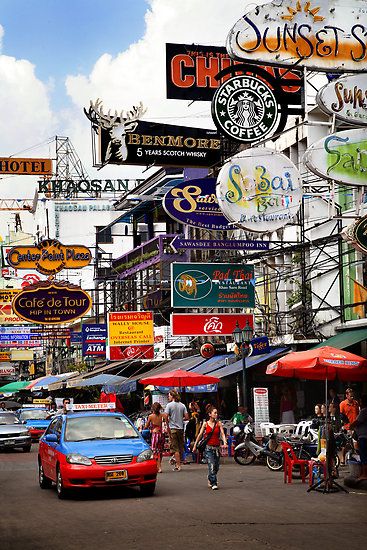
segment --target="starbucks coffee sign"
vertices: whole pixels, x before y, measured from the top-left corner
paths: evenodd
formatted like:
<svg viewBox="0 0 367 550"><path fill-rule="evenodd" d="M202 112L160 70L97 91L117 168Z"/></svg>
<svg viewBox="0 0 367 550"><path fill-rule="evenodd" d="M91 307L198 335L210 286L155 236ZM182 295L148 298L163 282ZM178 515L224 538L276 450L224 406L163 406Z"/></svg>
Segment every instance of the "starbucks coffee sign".
<svg viewBox="0 0 367 550"><path fill-rule="evenodd" d="M225 163L218 175L216 190L219 205L224 215L235 225L249 231L263 233L275 231L293 220L299 209L302 197L300 173L288 157L271 149L266 148L254 147L238 154Z"/></svg>
<svg viewBox="0 0 367 550"><path fill-rule="evenodd" d="M212 104L212 116L218 130L230 138L242 142L253 142L262 139L274 130L278 119L278 104L275 95L267 83L253 75L244 75L230 78L215 93Z"/></svg>

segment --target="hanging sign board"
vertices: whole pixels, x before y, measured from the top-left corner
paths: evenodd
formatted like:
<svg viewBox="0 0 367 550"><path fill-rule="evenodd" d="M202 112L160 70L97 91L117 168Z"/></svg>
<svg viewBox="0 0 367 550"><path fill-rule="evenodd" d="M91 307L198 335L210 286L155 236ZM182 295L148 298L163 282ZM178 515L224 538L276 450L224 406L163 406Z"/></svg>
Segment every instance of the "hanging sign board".
<svg viewBox="0 0 367 550"><path fill-rule="evenodd" d="M172 263L171 268L172 294L171 305L175 308L208 308L212 307L219 308L254 308L254 294L255 282L253 265L232 264L186 263Z"/></svg>
<svg viewBox="0 0 367 550"><path fill-rule="evenodd" d="M250 148L229 159L221 169L218 176L216 192L220 208L225 216L236 225L249 231L262 233L275 231L288 223L296 216L299 209L302 197L301 176L295 165L285 155L268 148Z"/></svg>
<svg viewBox="0 0 367 550"><path fill-rule="evenodd" d="M367 184L367 134L365 129L351 129L332 134L325 137L310 146L307 150L303 158L303 162L310 171L323 178L327 178L335 180L342 183L359 186Z"/></svg>
<svg viewBox="0 0 367 550"><path fill-rule="evenodd" d="M223 230L230 229L229 222L224 216L219 207L215 191L216 180L212 178L199 179L181 182L176 185L167 192L163 199L163 208L170 217L182 224L209 230Z"/></svg>
<svg viewBox="0 0 367 550"><path fill-rule="evenodd" d="M109 346L151 345L154 345L154 337L153 312L129 312L110 312L108 315L108 342Z"/></svg>
<svg viewBox="0 0 367 550"><path fill-rule="evenodd" d="M109 347L109 360L113 361L122 360L133 360L154 359L155 355L154 349L154 345L132 345L130 346L113 346Z"/></svg>
<svg viewBox="0 0 367 550"><path fill-rule="evenodd" d="M367 126L367 74L361 73L362 74L351 75L334 80L329 83L320 89L316 96L316 100L319 106L326 114L333 115L338 119L351 124L359 126Z"/></svg>
<svg viewBox="0 0 367 550"><path fill-rule="evenodd" d="M217 90L212 103L212 116L215 124L219 131L224 134L230 139L242 142L251 143L262 139L274 132L277 126L279 113L277 98L268 83L255 76L242 75L230 78Z"/></svg>
<svg viewBox="0 0 367 550"><path fill-rule="evenodd" d="M240 329L244 327L248 324L253 329L254 323L253 315L247 314L197 314L193 315L188 313L182 314L173 313L171 316L171 330L173 336L227 336L232 335L238 321Z"/></svg>
<svg viewBox="0 0 367 550"><path fill-rule="evenodd" d="M103 323L104 324L82 324L82 356L99 356L105 357L106 353L107 325Z"/></svg>
<svg viewBox="0 0 367 550"><path fill-rule="evenodd" d="M29 286L15 297L12 304L15 313L21 318L27 321L47 325L67 323L86 315L92 305L92 300L88 293L83 290L79 287L66 282L58 281L43 281Z"/></svg>
<svg viewBox="0 0 367 550"><path fill-rule="evenodd" d="M27 175L37 176L42 175L52 175L53 171L52 166L52 159L17 158L8 158L0 157L0 174Z"/></svg>
<svg viewBox="0 0 367 550"><path fill-rule="evenodd" d="M34 246L18 246L11 248L7 255L7 260L10 266L19 269L34 269L43 274L48 275L52 275L57 273L63 269L78 269L89 265L92 259L92 255L90 251L87 247L80 245L63 245L58 241L54 239L47 239Z"/></svg>
<svg viewBox="0 0 367 550"><path fill-rule="evenodd" d="M321 0L316 3L298 0L278 0L257 7L246 14L232 27L227 39L227 50L230 56L235 59L281 66L309 67L311 70L337 72L356 72L366 70L367 50L365 34L366 0L349 0L347 4L342 0Z"/></svg>
<svg viewBox="0 0 367 550"><path fill-rule="evenodd" d="M0 289L0 326L7 325L19 325L24 324L24 320L18 317L13 310L12 303L13 299L17 296L20 290L12 289Z"/></svg>

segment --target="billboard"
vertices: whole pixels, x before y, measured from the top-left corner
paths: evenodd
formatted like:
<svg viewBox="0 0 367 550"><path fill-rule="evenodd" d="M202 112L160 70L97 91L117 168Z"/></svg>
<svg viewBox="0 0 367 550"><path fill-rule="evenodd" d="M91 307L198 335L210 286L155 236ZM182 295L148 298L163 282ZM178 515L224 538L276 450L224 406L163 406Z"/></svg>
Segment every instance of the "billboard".
<svg viewBox="0 0 367 550"><path fill-rule="evenodd" d="M279 0L259 6L244 15L230 30L227 40L227 52L234 59L287 67L296 65L318 71L341 72L361 72L366 69L367 53L365 34L367 29L361 22L365 20L366 10L365 0L349 0L347 4L342 0L321 0L314 4L297 0Z"/></svg>
<svg viewBox="0 0 367 550"><path fill-rule="evenodd" d="M42 175L52 175L53 171L52 166L52 159L22 158L14 158L0 157L0 174L27 175L37 176Z"/></svg>
<svg viewBox="0 0 367 550"><path fill-rule="evenodd" d="M106 348L107 326L104 322L100 324L82 324L82 356L91 356L106 357Z"/></svg>
<svg viewBox="0 0 367 550"><path fill-rule="evenodd" d="M367 126L367 76L364 72L363 74L349 75L330 82L319 90L316 97L316 100L320 108L328 115L334 115L338 119L357 126Z"/></svg>
<svg viewBox="0 0 367 550"><path fill-rule="evenodd" d="M171 268L171 305L175 308L208 308L212 307L219 308L253 308L255 303L254 289L255 289L254 269L253 265L232 264L186 263L172 263Z"/></svg>
<svg viewBox="0 0 367 550"><path fill-rule="evenodd" d="M150 359L154 358L154 332L153 313L143 311L139 312L109 312L107 325L108 329L108 358L111 360L146 359Z"/></svg>
<svg viewBox="0 0 367 550"><path fill-rule="evenodd" d="M231 335L238 324L241 329L247 325L254 329L254 319L252 314L213 314L209 313L201 314L196 313L193 315L188 313L182 314L173 313L171 316L171 325L172 335L177 336L218 336Z"/></svg>

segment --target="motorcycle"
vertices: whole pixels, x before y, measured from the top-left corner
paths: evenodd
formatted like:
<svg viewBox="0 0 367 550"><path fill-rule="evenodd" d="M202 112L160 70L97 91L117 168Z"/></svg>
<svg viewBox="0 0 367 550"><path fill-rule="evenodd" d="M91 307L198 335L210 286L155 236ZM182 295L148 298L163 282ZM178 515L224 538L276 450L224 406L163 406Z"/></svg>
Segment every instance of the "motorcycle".
<svg viewBox="0 0 367 550"><path fill-rule="evenodd" d="M250 465L258 458L258 459L271 457L275 462L278 458L277 454L271 450L276 438L276 434L270 435L268 439L264 441L263 445L258 443L255 437L253 428L250 422L248 423L242 428L236 425L233 429L233 434L236 439L236 445L234 451L234 460L241 465ZM281 470L282 465L280 467Z"/></svg>

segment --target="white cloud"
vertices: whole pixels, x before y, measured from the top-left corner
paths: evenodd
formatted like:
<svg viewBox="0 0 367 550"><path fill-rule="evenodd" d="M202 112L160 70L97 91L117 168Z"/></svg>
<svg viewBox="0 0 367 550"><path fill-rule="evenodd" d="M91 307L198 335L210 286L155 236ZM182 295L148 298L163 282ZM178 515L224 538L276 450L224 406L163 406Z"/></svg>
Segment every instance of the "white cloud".
<svg viewBox="0 0 367 550"><path fill-rule="evenodd" d="M2 25L0 23L0 53L2 50L2 42L4 34L4 29Z"/></svg>

